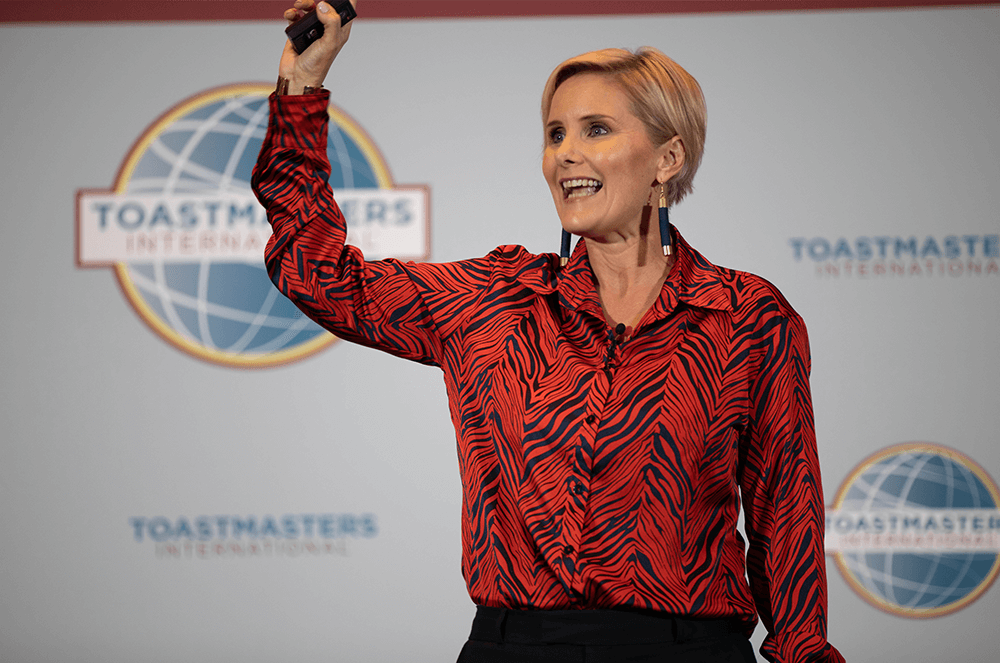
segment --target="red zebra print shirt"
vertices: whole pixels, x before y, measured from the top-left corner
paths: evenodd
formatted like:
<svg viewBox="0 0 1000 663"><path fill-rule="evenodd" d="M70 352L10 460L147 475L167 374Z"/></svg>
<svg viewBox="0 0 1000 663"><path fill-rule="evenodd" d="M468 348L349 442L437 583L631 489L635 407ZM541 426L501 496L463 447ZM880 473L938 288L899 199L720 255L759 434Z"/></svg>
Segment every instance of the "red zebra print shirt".
<svg viewBox="0 0 1000 663"><path fill-rule="evenodd" d="M823 539L824 513L808 379L810 358L804 323L773 286L753 275L715 267L677 237L677 260L659 298L628 341L615 343L604 321L583 241L562 271L554 254L532 255L521 247L503 246L483 258L447 264L365 261L359 249L345 245L346 224L328 186L326 94L271 98L269 127L252 184L274 228L265 259L273 283L308 315L341 338L443 369L455 431L463 489L463 574L476 604L515 608L562 609L628 606L696 617L740 619L750 634L759 614L769 632L761 651L774 662L843 661L826 639L826 583ZM736 527L742 493L750 550Z"/></svg>

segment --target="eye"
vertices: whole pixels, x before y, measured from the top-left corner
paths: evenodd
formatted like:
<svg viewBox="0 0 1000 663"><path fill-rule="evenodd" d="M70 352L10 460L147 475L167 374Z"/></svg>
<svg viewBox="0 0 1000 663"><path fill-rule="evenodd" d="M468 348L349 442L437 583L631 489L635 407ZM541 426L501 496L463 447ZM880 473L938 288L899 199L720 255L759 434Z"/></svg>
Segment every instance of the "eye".
<svg viewBox="0 0 1000 663"><path fill-rule="evenodd" d="M593 136L602 136L606 135L610 133L610 129L606 125L599 123L593 123L588 128L588 135Z"/></svg>
<svg viewBox="0 0 1000 663"><path fill-rule="evenodd" d="M562 141L565 136L565 130L561 127L553 127L549 132L549 136L548 136L550 143L558 143Z"/></svg>

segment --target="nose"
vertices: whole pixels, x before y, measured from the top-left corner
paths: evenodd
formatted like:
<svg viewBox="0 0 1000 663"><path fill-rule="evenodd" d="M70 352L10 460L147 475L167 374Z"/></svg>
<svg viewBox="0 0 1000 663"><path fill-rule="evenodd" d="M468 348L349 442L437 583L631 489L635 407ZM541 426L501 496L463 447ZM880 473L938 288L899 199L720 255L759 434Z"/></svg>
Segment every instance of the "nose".
<svg viewBox="0 0 1000 663"><path fill-rule="evenodd" d="M559 144L556 150L556 160L562 165L575 163L579 156L575 141L567 134Z"/></svg>

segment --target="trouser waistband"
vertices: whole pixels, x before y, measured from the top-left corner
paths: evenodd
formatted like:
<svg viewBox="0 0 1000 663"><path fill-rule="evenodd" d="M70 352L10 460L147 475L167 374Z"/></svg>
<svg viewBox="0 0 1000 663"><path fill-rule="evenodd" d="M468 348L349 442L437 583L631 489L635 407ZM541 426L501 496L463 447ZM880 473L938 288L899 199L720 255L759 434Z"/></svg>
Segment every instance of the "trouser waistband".
<svg viewBox="0 0 1000 663"><path fill-rule="evenodd" d="M531 645L544 644L612 645L667 643L678 643L690 640L722 637L738 631L738 625L727 619L692 619L624 610L522 610L477 606L477 612L473 622L470 640Z"/></svg>

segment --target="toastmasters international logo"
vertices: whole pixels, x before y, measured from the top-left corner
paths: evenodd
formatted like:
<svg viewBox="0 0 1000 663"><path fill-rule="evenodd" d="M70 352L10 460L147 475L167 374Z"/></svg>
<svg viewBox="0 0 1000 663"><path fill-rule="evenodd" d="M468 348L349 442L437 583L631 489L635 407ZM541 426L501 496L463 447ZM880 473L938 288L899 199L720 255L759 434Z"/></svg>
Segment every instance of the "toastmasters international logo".
<svg viewBox="0 0 1000 663"><path fill-rule="evenodd" d="M234 367L267 367L301 359L326 347L336 339L302 314L272 286L263 265L263 252L271 231L264 212L250 190L251 172L266 132L271 85L236 84L205 91L179 103L151 124L124 158L111 190L78 190L76 207L77 265L84 268L112 268L128 302L154 333L183 351L203 360ZM348 223L348 242L361 248L369 259L389 257L423 259L429 255L429 192L427 186L396 186L380 153L363 129L344 112L331 105L327 150L332 168L329 180Z"/></svg>
<svg viewBox="0 0 1000 663"><path fill-rule="evenodd" d="M1000 234L962 234L941 236L896 236L822 237L794 237L789 239L793 261L812 266L816 278L839 279L950 278L1000 278Z"/></svg>
<svg viewBox="0 0 1000 663"><path fill-rule="evenodd" d="M372 513L321 513L317 512L280 515L201 515L193 517L138 516L130 518L128 524L136 544L151 544L156 557L162 559L198 559L202 560L277 557L348 556L350 546L377 536L379 532L378 518Z"/></svg>
<svg viewBox="0 0 1000 663"><path fill-rule="evenodd" d="M826 551L834 556L844 578L863 599L879 609L904 617L915 618L939 617L962 609L982 595L995 580L1000 568L1000 490L987 472L968 456L945 446L923 442L897 445L881 450L861 462L842 484L826 519Z"/></svg>

